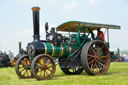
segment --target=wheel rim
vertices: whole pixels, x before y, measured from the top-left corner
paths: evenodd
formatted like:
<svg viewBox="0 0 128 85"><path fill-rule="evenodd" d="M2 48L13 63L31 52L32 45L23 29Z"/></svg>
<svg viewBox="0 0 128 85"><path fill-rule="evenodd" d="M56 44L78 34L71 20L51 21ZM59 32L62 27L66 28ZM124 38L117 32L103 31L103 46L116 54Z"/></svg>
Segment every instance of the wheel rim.
<svg viewBox="0 0 128 85"><path fill-rule="evenodd" d="M41 80L48 80L49 79L54 75L56 67L55 66L54 60L49 56L47 55L41 55L37 56L37 57L34 61L33 59L32 70L32 71L36 79Z"/></svg>
<svg viewBox="0 0 128 85"><path fill-rule="evenodd" d="M20 78L25 78L23 79L30 78L31 78L32 74L31 76L32 73L31 72L30 65L31 67L30 62L28 56L23 56L17 61L16 66L16 72Z"/></svg>
<svg viewBox="0 0 128 85"><path fill-rule="evenodd" d="M89 44L88 45L87 43L88 47L86 50L86 55L85 53L86 58L86 62L85 69L88 74L96 75L96 74L100 75L101 74L105 74L103 73L107 72L108 69L110 64L110 56L109 51L106 45L101 41L95 41L93 42Z"/></svg>

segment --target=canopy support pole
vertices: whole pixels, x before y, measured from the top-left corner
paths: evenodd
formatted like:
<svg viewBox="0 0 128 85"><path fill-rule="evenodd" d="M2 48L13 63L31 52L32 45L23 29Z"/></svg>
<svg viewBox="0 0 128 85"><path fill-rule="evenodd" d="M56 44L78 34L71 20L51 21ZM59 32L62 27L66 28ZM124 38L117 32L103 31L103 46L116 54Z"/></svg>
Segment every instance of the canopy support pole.
<svg viewBox="0 0 128 85"><path fill-rule="evenodd" d="M107 40L109 44L109 29L107 27Z"/></svg>

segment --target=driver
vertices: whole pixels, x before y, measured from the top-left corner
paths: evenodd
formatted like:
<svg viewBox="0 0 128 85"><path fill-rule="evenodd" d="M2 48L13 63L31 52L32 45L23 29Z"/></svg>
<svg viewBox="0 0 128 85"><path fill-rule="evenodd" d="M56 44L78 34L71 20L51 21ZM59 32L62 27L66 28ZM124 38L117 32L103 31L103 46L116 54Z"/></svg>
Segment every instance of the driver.
<svg viewBox="0 0 128 85"><path fill-rule="evenodd" d="M98 28L97 31L97 35L96 39L99 39L105 41L104 33L99 29L101 28Z"/></svg>

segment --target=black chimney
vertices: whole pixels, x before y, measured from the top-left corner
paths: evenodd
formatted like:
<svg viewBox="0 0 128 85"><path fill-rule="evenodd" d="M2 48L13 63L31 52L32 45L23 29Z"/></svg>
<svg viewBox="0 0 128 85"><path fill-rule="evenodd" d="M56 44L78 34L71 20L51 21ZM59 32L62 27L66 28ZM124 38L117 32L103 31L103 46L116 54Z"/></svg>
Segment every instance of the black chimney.
<svg viewBox="0 0 128 85"><path fill-rule="evenodd" d="M32 8L33 14L33 21L34 31L33 29L34 33L34 36L33 34L34 40L35 41L41 40L40 39L39 31L40 33L39 28L39 12L40 8L38 7L34 7Z"/></svg>
<svg viewBox="0 0 128 85"><path fill-rule="evenodd" d="M19 44L19 55L21 52L21 48L22 50L21 46L22 48L21 43L20 41Z"/></svg>

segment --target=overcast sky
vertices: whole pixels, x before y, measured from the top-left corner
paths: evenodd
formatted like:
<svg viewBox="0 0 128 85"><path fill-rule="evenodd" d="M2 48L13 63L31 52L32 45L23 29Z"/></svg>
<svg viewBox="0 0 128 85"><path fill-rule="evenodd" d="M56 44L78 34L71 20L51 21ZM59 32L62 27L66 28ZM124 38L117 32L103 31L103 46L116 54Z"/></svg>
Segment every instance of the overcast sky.
<svg viewBox="0 0 128 85"><path fill-rule="evenodd" d="M110 42L111 50L115 50L118 48L120 48L122 50L127 50L128 48L128 0L0 0L0 50L5 51L11 50L11 51L15 53L15 56L18 52L18 42L21 41L23 45L24 50L25 49L28 42L30 42L34 39L32 38L33 34L32 13L31 8L34 6L38 6L41 8L40 13L40 19L41 39L44 39L45 34L43 30L44 29L44 25L46 21L50 23L48 24L51 26L55 26L55 27L63 23L64 22L75 20L76 21L81 21L98 23L109 24L119 25L121 26L121 30L110 30Z"/></svg>

